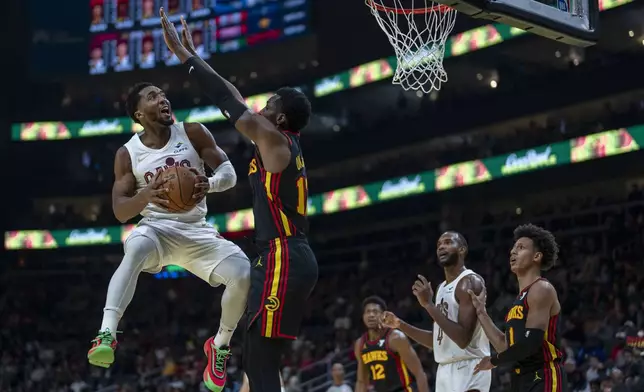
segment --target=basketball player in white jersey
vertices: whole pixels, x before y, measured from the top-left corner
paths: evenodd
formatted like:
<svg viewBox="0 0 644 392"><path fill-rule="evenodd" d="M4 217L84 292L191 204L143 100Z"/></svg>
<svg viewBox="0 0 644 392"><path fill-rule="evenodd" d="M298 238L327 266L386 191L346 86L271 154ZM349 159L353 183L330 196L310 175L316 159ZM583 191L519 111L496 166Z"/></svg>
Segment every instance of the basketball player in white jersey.
<svg viewBox="0 0 644 392"><path fill-rule="evenodd" d="M419 275L411 290L434 321L433 332L416 328L399 319L392 312L385 312L383 324L391 328L398 328L410 338L434 351L434 358L438 365L435 392L462 392L473 391L486 392L490 390L491 378L490 371L474 374L474 368L482 358L490 355L490 344L478 321L475 308L467 290L479 293L484 289L484 282L481 277L463 265L468 249L467 240L458 232L445 232L439 239L437 245L437 258L445 273L445 280L438 288L435 304L432 300L434 294L430 284L424 276ZM484 373L488 375L480 376Z"/></svg>
<svg viewBox="0 0 644 392"><path fill-rule="evenodd" d="M117 325L133 297L138 276L142 272L156 273L169 264L181 266L212 286L226 285L221 301L222 313L218 333L206 341L204 348L209 364L204 372L204 382L211 391L222 391L226 380L226 362L230 355L229 341L245 309L250 281L250 262L238 246L220 236L216 229L205 220L207 210L205 193L226 191L236 185L236 174L225 153L219 148L210 132L200 123L174 123L169 102L161 88L143 82L133 88L126 101L127 111L132 119L143 126L144 130L134 136L117 151L115 161L115 180L112 193L114 214L119 221L125 222L140 214L143 218L124 243L125 256L109 282L101 328L88 355L90 364L107 368L114 362ZM200 179L194 199L201 199L193 209L184 213L171 213L160 207L168 202L163 199L164 187L161 171L173 166L183 166L195 171ZM204 163L214 170L210 178L205 176Z"/></svg>

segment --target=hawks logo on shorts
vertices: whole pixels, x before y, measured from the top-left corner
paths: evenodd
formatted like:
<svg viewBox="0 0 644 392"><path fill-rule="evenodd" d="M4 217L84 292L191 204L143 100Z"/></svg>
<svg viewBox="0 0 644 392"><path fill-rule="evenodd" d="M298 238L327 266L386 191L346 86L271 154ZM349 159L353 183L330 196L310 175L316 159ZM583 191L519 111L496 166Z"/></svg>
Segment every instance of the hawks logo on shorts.
<svg viewBox="0 0 644 392"><path fill-rule="evenodd" d="M265 309L268 311L273 312L277 311L280 307L280 301L278 297L276 296L269 296L266 300Z"/></svg>

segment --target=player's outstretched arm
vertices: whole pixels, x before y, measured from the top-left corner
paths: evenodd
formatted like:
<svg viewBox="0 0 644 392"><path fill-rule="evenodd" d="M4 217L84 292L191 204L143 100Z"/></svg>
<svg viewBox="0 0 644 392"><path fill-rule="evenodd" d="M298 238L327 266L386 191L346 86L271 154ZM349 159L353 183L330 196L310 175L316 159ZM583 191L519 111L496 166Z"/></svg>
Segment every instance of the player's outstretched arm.
<svg viewBox="0 0 644 392"><path fill-rule="evenodd" d="M389 336L388 344L391 349L399 354L402 360L414 376L417 384L418 392L429 392L428 379L417 354L407 338L401 331L393 331Z"/></svg>
<svg viewBox="0 0 644 392"><path fill-rule="evenodd" d="M433 349L433 332L415 327L401 320L399 330L407 336L418 343L431 350Z"/></svg>
<svg viewBox="0 0 644 392"><path fill-rule="evenodd" d="M222 112L234 125L237 130L256 144L263 159L263 164L267 171L276 173L280 172L288 165L290 158L290 150L288 139L267 119L263 116L252 112L247 106L243 98L235 86L222 77L190 48L192 44L189 35L184 34L181 40L173 24L169 22L162 8L160 12L165 42L170 50L179 58L181 62L188 66L189 74L193 76L204 92ZM184 21L184 31L189 31Z"/></svg>
<svg viewBox="0 0 644 392"><path fill-rule="evenodd" d="M185 63L190 66L190 73L198 82L204 92L232 123L239 132L254 142L262 156L263 164L267 171L274 173L278 173L285 169L289 162L291 153L288 140L276 127L272 122L262 115L255 113L248 108L238 91L234 86L218 74L203 60L196 56L192 56Z"/></svg>
<svg viewBox="0 0 644 392"><path fill-rule="evenodd" d="M431 350L433 349L433 335L432 331L424 330L413 326L400 319L393 313L385 310L381 323L383 327L400 330L402 332L408 337L420 344Z"/></svg>
<svg viewBox="0 0 644 392"><path fill-rule="evenodd" d="M195 198L203 197L205 193L220 192L226 191L236 185L237 177L235 171L226 154L217 144L213 136L205 126L199 123L185 123L184 127L189 138L193 146L203 160L213 171L213 175L209 178L202 176L204 184L203 191L194 195Z"/></svg>
<svg viewBox="0 0 644 392"><path fill-rule="evenodd" d="M367 374L367 370L362 360L361 355L361 349L362 339L358 339L354 345L354 353L356 358L357 364L357 371L355 388L355 392L367 392L369 383L368 382Z"/></svg>
<svg viewBox="0 0 644 392"><path fill-rule="evenodd" d="M528 293L527 299L527 303L529 310L526 322L526 333L515 344L511 344L505 351L498 353L496 357L492 358L489 362L494 366L519 361L524 359L541 349L549 322L551 310L557 299L556 289L548 282L541 280L532 285Z"/></svg>
<svg viewBox="0 0 644 392"><path fill-rule="evenodd" d="M163 205L167 205L169 201L158 197L168 191L163 188L164 181L160 170L149 185L138 193L136 193L136 180L132 171L132 167L131 158L127 149L123 146L117 151L114 166L115 180L112 191L112 204L115 217L122 223L124 223L136 216L143 210L148 203L154 203Z"/></svg>
<svg viewBox="0 0 644 392"><path fill-rule="evenodd" d="M504 352L507 348L507 344L504 333L498 329L487 313L485 305L486 303L486 291L484 286L482 290L478 295L471 290L466 290L471 299L471 302L476 311L476 314L483 329L490 342L497 352Z"/></svg>

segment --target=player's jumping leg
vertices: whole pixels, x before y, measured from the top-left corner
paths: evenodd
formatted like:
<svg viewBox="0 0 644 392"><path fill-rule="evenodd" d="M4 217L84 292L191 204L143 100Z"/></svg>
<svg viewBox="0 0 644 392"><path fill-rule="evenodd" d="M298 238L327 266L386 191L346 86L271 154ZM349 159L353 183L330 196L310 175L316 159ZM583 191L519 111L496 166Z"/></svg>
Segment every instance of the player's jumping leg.
<svg viewBox="0 0 644 392"><path fill-rule="evenodd" d="M87 356L90 364L108 369L114 361L114 354L117 344L116 335L118 324L125 310L132 300L135 290L138 277L150 257L156 257L156 243L149 238L141 235L136 235L127 241L123 260L111 278L108 288L102 323L99 333L93 341L93 345Z"/></svg>
<svg viewBox="0 0 644 392"><path fill-rule="evenodd" d="M262 336L260 322L255 321L246 332L242 357L243 368L247 375L249 380L250 392L278 392L282 390L280 371L282 355L285 350L291 342L290 340L278 338L267 338Z"/></svg>
<svg viewBox="0 0 644 392"><path fill-rule="evenodd" d="M230 341L239 321L245 310L250 282L250 263L247 257L241 253L230 256L217 265L211 275L209 284L213 285L224 284L226 287L222 296L221 304L222 314L217 334L206 341L204 345L204 351L209 361L203 374L204 383L210 391L219 392L225 387L227 375L226 365L231 353L229 347Z"/></svg>

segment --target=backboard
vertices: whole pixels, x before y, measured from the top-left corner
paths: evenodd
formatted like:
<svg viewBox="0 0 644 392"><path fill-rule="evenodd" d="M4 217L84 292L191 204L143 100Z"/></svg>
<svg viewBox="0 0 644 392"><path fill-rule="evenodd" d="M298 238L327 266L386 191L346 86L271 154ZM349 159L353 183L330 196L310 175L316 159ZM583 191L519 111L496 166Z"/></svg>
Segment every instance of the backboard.
<svg viewBox="0 0 644 392"><path fill-rule="evenodd" d="M437 2L451 7L464 14L474 18L483 18L510 25L547 38L573 45L584 47L594 45L598 38L598 29L599 9L598 0L434 0Z"/></svg>

